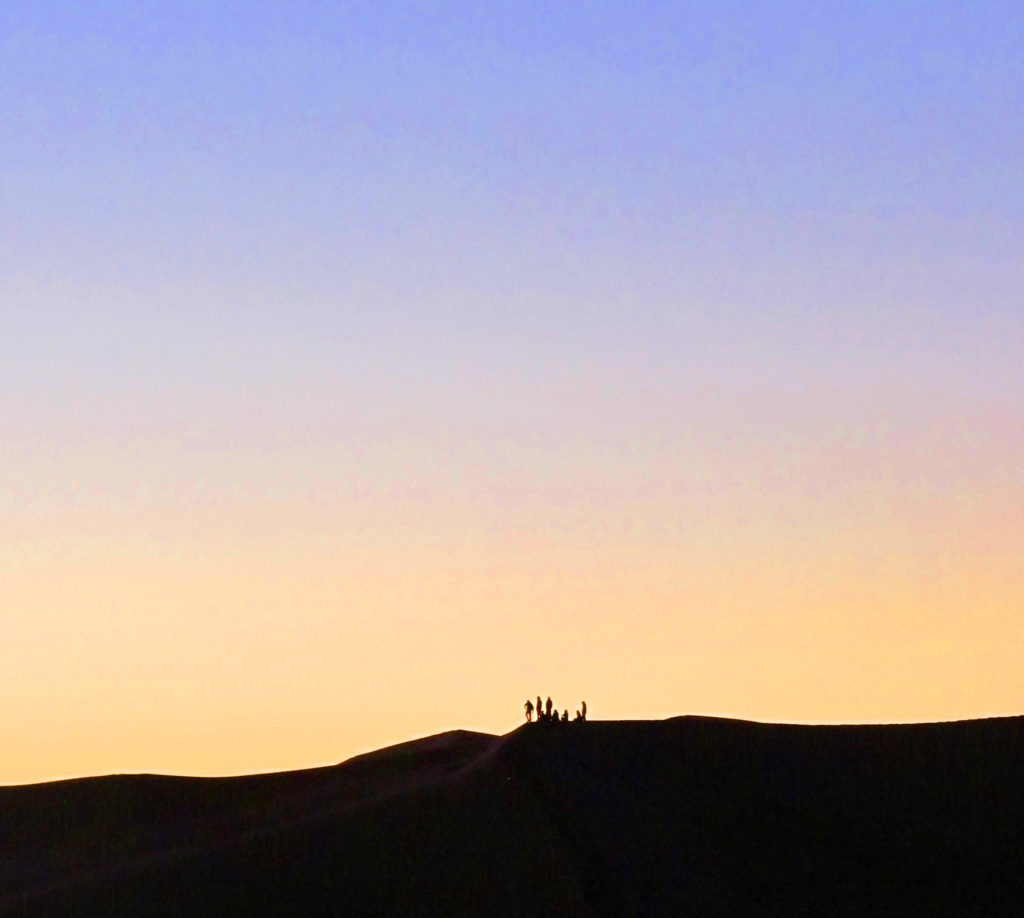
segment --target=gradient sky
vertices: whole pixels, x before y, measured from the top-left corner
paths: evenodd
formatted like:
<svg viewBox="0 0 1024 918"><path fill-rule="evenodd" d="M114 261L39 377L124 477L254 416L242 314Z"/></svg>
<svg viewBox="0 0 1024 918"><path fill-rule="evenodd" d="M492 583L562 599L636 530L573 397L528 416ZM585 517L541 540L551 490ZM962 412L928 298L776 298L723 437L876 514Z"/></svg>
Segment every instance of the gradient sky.
<svg viewBox="0 0 1024 918"><path fill-rule="evenodd" d="M0 2L0 783L109 772L241 773L318 764L456 726L503 733L520 723L524 698L541 693L601 719L696 713L809 722L934 720L1021 712L1024 698L1024 8L1017 2L567 3L109 2Z"/></svg>

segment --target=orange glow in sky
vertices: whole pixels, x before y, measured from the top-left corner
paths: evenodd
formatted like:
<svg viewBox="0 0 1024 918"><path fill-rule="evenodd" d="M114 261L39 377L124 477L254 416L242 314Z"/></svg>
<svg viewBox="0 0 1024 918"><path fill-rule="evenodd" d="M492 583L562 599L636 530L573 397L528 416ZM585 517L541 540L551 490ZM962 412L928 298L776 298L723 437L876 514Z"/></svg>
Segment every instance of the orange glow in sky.
<svg viewBox="0 0 1024 918"><path fill-rule="evenodd" d="M45 488L7 517L21 535L2 544L1 607L20 611L7 620L2 681L9 704L3 720L4 781L19 782L64 775L140 770L218 775L329 762L401 739L457 727L504 733L519 722L522 698L540 693L573 708L585 697L596 718L662 717L691 711L787 722L930 720L1011 712L1024 686L1017 629L1024 583L1018 546L1023 535L1012 411L959 415L956 425L924 420L917 429L886 424L887 410L864 404L844 430L806 404L770 419L752 407L743 427L722 405L723 429L701 441L682 425L632 426L630 410L570 425L551 441L502 436L500 428L457 445L441 435L388 443L379 456L364 456L362 485L349 490L351 471L309 493L269 494L282 484L277 470L236 492L223 488L217 467L243 468L250 447L204 444L208 492L201 480L138 500L103 488L98 474L60 502ZM420 469L387 469L385 459L396 450L420 457ZM501 472L477 458L485 441L501 456ZM165 462L156 450L132 455L134 465ZM278 460L285 469L304 460L285 451ZM118 465L113 448L95 469Z"/></svg>

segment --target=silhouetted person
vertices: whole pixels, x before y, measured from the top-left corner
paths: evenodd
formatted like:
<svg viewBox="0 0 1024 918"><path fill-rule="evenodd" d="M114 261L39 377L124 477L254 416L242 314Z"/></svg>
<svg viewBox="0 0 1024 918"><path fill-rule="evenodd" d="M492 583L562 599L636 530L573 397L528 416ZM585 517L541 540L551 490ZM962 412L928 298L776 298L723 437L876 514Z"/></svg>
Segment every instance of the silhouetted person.
<svg viewBox="0 0 1024 918"><path fill-rule="evenodd" d="M581 712L578 708L575 713L574 722L580 721L582 720L582 716Z"/></svg>
<svg viewBox="0 0 1024 918"><path fill-rule="evenodd" d="M552 714L552 707L553 703L551 698L549 695L545 704L546 717L550 718Z"/></svg>
<svg viewBox="0 0 1024 918"><path fill-rule="evenodd" d="M581 719L585 721L587 714L587 706L585 701L581 701Z"/></svg>
<svg viewBox="0 0 1024 918"><path fill-rule="evenodd" d="M528 722L532 722L532 717L534 709L533 703L529 700L527 700L524 705L526 721Z"/></svg>
<svg viewBox="0 0 1024 918"><path fill-rule="evenodd" d="M535 709L538 721L543 720L543 707L541 697L537 695Z"/></svg>
<svg viewBox="0 0 1024 918"><path fill-rule="evenodd" d="M567 708L562 712L561 721L563 723L569 723L569 713Z"/></svg>

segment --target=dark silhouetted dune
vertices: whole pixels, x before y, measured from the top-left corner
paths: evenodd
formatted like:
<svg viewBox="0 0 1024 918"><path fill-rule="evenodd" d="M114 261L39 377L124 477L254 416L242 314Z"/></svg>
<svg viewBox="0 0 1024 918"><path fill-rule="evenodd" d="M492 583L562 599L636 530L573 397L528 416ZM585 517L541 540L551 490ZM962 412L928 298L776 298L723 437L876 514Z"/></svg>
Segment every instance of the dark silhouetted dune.
<svg viewBox="0 0 1024 918"><path fill-rule="evenodd" d="M384 749L332 767L251 777L206 779L151 776L115 776L0 789L0 912L5 915L512 915L565 916L728 915L1015 915L1024 908L1024 717L940 724L842 727L773 725L684 716L670 720L525 726L503 737L457 731Z"/></svg>

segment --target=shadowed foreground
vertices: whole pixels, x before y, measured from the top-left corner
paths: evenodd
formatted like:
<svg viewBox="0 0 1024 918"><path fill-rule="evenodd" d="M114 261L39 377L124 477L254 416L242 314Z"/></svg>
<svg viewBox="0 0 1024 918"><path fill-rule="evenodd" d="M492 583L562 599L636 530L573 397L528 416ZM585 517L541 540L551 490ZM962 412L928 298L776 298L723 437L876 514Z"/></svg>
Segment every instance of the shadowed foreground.
<svg viewBox="0 0 1024 918"><path fill-rule="evenodd" d="M1016 914L1024 888L1024 717L909 726L805 727L684 717L658 722L587 722L553 730L532 724L503 737L457 731L381 750L332 767L289 773L220 779L122 775L0 789L0 912L4 915L591 915Z"/></svg>

